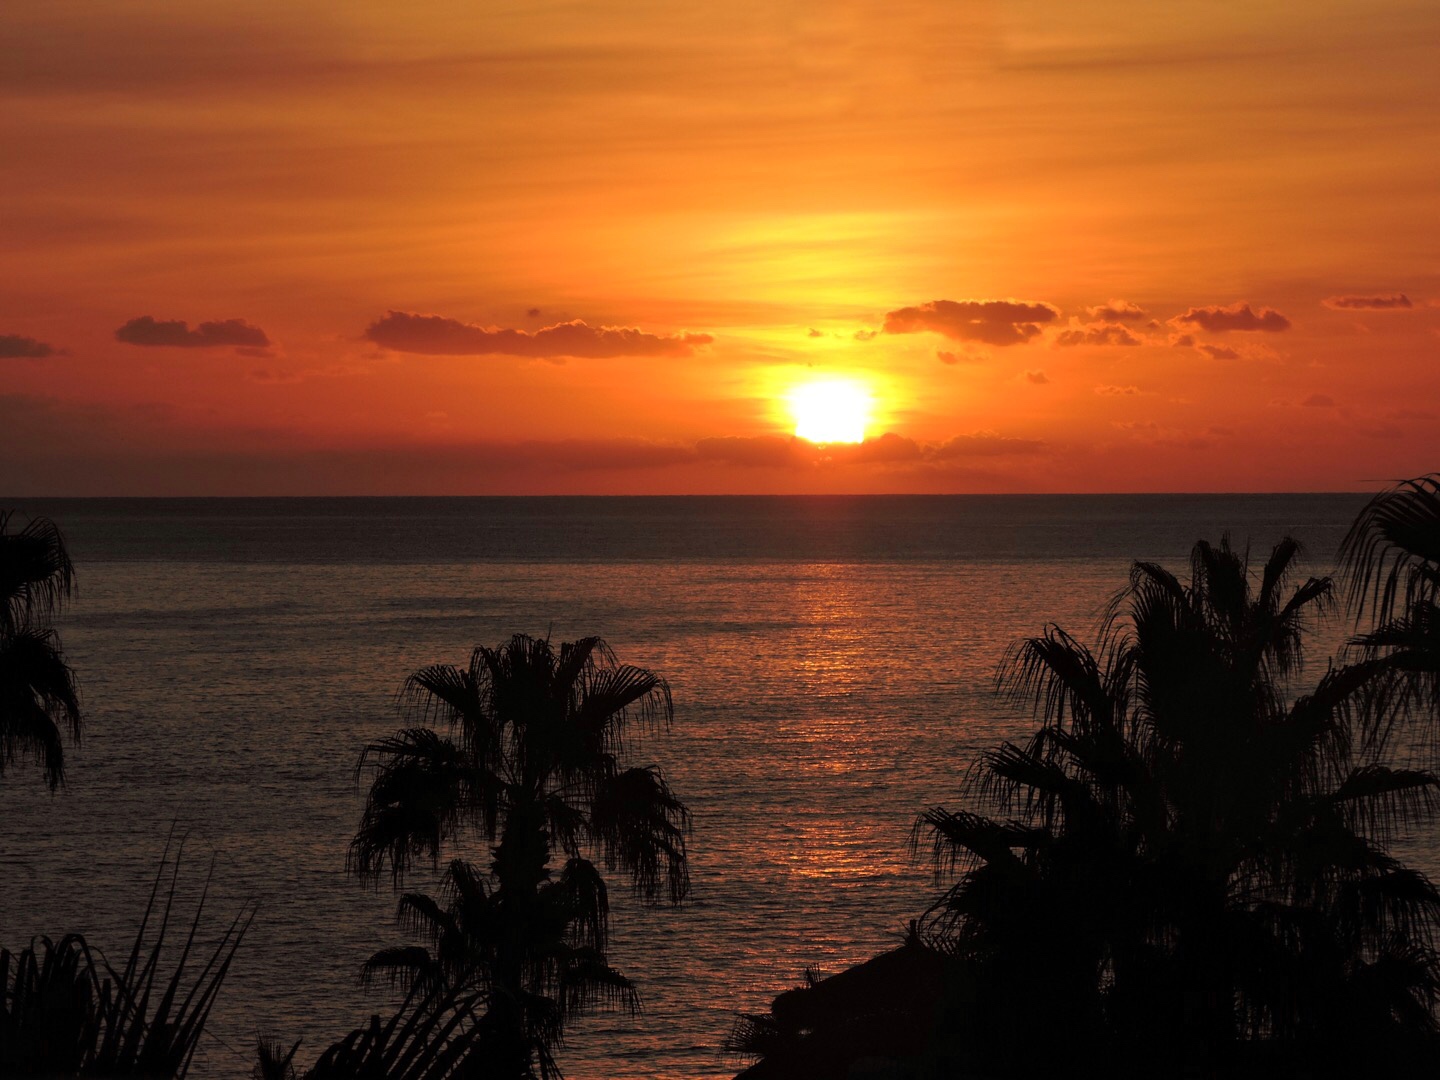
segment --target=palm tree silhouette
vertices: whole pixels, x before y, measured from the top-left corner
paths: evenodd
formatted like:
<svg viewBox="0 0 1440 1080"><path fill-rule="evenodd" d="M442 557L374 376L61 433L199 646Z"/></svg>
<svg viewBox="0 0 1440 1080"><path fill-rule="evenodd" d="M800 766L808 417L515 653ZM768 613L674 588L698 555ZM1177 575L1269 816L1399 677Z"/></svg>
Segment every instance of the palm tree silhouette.
<svg viewBox="0 0 1440 1080"><path fill-rule="evenodd" d="M51 520L35 518L17 531L11 531L12 512L0 512L0 775L19 758L33 759L41 766L52 791L64 781L64 748L61 728L66 728L73 739L80 738L81 715L73 671L65 662L51 620L71 594L74 572L63 538Z"/></svg>
<svg viewBox="0 0 1440 1080"><path fill-rule="evenodd" d="M1431 773L1388 767L1380 740L1356 739L1358 718L1384 667L1375 659L1328 670L1310 692L1295 696L1306 620L1332 596L1330 580L1311 578L1291 589L1298 545L1287 539L1275 548L1254 585L1245 554L1201 542L1193 549L1188 585L1153 563L1137 563L1109 613L1098 654L1055 627L1014 647L1001 683L1036 710L1042 726L1026 744L1005 743L973 768L970 781L993 815L933 807L917 823L916 841L928 830L937 868L959 871L956 881L927 916L931 938L974 962L984 978L996 1068L1027 1069L1061 1065L1079 1048L1116 1068L1213 1074L1270 1052L1323 1067L1382 1047L1397 1060L1434 1037L1440 963L1435 950L1440 896L1430 882L1386 853L1389 837L1434 813L1440 783Z"/></svg>
<svg viewBox="0 0 1440 1080"><path fill-rule="evenodd" d="M668 726L674 714L668 685L653 672L619 663L602 640L593 637L554 648L548 640L517 635L496 648L477 647L467 668L435 665L411 675L401 696L413 725L366 748L360 766L374 773L363 817L351 850L351 866L366 880L389 870L396 883L418 859L438 863L441 853L474 838L493 844L487 873L462 858L449 862L441 901L417 892L402 898L399 918L429 945L381 951L366 966L368 976L388 975L415 988L475 987L486 1001L487 1054L500 1076L559 1076L551 1052L569 1019L604 1004L634 1007L634 986L605 962L609 897L595 858L608 869L627 871L642 898L678 902L689 892L685 842L689 814L655 766L637 767L625 763L632 730Z"/></svg>
<svg viewBox="0 0 1440 1080"><path fill-rule="evenodd" d="M1418 700L1432 721L1440 714L1440 473L1407 480L1375 496L1362 510L1342 543L1341 561L1349 581L1351 607L1358 622L1370 611L1371 629L1358 635L1352 643L1364 656L1383 659L1411 693L1382 701L1391 709L1380 709L1374 719L1382 725L1395 721ZM1427 733L1433 741L1440 741L1440 731Z"/></svg>

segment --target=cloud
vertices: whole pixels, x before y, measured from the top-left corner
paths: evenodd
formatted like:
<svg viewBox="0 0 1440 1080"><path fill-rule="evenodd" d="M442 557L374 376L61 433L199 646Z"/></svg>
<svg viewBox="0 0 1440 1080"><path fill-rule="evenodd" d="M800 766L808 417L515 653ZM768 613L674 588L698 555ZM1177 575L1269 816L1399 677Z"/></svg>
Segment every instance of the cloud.
<svg viewBox="0 0 1440 1080"><path fill-rule="evenodd" d="M1324 305L1333 309L1348 310L1409 310L1415 306L1404 293L1390 296L1354 296L1350 295L1331 297L1324 300Z"/></svg>
<svg viewBox="0 0 1440 1080"><path fill-rule="evenodd" d="M983 350L972 347L965 347L959 351L943 350L936 349L936 358L949 367L960 364L972 364L981 363L989 359L989 354Z"/></svg>
<svg viewBox="0 0 1440 1080"><path fill-rule="evenodd" d="M1237 303L1227 306L1191 307L1186 313L1173 317L1169 322L1177 327L1186 324L1214 333L1241 331L1281 332L1292 328L1290 320L1274 309L1262 308L1257 314L1248 303Z"/></svg>
<svg viewBox="0 0 1440 1080"><path fill-rule="evenodd" d="M1139 322L1148 318L1148 313L1142 308L1128 301L1120 299L1113 299L1104 304L1087 308L1087 313L1092 319L1104 322Z"/></svg>
<svg viewBox="0 0 1440 1080"><path fill-rule="evenodd" d="M1172 336L1170 343L1172 347L1191 347L1195 345L1195 339L1193 334L1180 334Z"/></svg>
<svg viewBox="0 0 1440 1080"><path fill-rule="evenodd" d="M745 467L791 468L804 466L882 464L919 460L925 455L922 447L912 440L893 433L886 433L861 443L819 445L798 437L773 435L748 437L722 437L703 439L696 444L695 453L700 459Z"/></svg>
<svg viewBox="0 0 1440 1080"><path fill-rule="evenodd" d="M1236 350L1230 347L1205 343L1194 346L1212 359L1221 360L1232 360L1239 359L1241 354Z"/></svg>
<svg viewBox="0 0 1440 1080"><path fill-rule="evenodd" d="M635 328L613 327L592 327L579 319L546 327L534 332L505 328L489 329L437 315L423 315L392 311L369 326L363 336L370 341L396 351L427 355L507 355L550 359L559 357L606 358L625 356L652 356L675 357L692 355L696 347L714 341L710 334L686 333L675 335L654 335Z"/></svg>
<svg viewBox="0 0 1440 1080"><path fill-rule="evenodd" d="M0 338L0 359L20 358L25 359L39 359L56 355L59 351L54 347L36 339L16 334L2 334Z"/></svg>
<svg viewBox="0 0 1440 1080"><path fill-rule="evenodd" d="M115 331L115 339L132 345L192 348L204 348L230 346L257 348L265 348L271 343L264 331L238 318L216 321L201 322L193 331L184 320L158 321L147 315L132 319Z"/></svg>
<svg viewBox="0 0 1440 1080"><path fill-rule="evenodd" d="M1117 323L1094 323L1067 329L1060 332L1056 339L1056 345L1063 346L1097 345L1136 346L1143 344L1142 340L1136 336L1126 327Z"/></svg>
<svg viewBox="0 0 1440 1080"><path fill-rule="evenodd" d="M1300 403L1304 406L1309 407L1332 408L1336 406L1335 400L1329 395L1318 393L1313 393L1306 398Z"/></svg>
<svg viewBox="0 0 1440 1080"><path fill-rule="evenodd" d="M1043 370L1030 370L1025 372L1025 376L1029 382L1039 385L1049 384L1050 380Z"/></svg>
<svg viewBox="0 0 1440 1080"><path fill-rule="evenodd" d="M1041 452L1047 447L1043 441L1006 437L992 431L980 431L972 434L957 436L933 448L927 456L940 461L974 457L991 457L1015 455L1033 455Z"/></svg>
<svg viewBox="0 0 1440 1080"><path fill-rule="evenodd" d="M878 331L870 329L856 331L853 336L855 341L866 342L873 340L877 336Z"/></svg>
<svg viewBox="0 0 1440 1080"><path fill-rule="evenodd" d="M993 431L981 431L955 437L938 444L922 443L891 432L857 444L836 444L818 445L797 437L772 435L749 437L727 437L703 439L696 444L695 452L699 459L744 467L783 468L918 464L949 462L962 459L1035 455L1048 448L1043 441L1003 436Z"/></svg>
<svg viewBox="0 0 1440 1080"><path fill-rule="evenodd" d="M1432 421L1440 418L1440 414L1430 410L1405 408L1393 411L1387 414L1388 418L1394 420L1421 421Z"/></svg>
<svg viewBox="0 0 1440 1080"><path fill-rule="evenodd" d="M1100 396L1128 396L1137 395L1141 393L1138 387L1131 385L1120 386L1116 385L1103 385L1094 387L1094 393Z"/></svg>
<svg viewBox="0 0 1440 1080"><path fill-rule="evenodd" d="M1041 334L1040 324L1052 322L1059 314L1058 309L1046 303L1009 300L935 300L916 306L902 308L887 313L884 325L885 333L900 334L926 331L938 333L956 341L975 341L997 346L1022 344Z"/></svg>
<svg viewBox="0 0 1440 1080"><path fill-rule="evenodd" d="M730 464L754 467L779 467L790 463L795 457L795 444L801 441L792 437L774 436L752 437L718 437L699 440L696 445L696 453L702 459L720 461Z"/></svg>
<svg viewBox="0 0 1440 1080"><path fill-rule="evenodd" d="M824 336L823 331L813 328L809 328L807 332L807 338L819 338Z"/></svg>
<svg viewBox="0 0 1440 1080"><path fill-rule="evenodd" d="M302 377L297 373L287 370L278 370L262 368L257 368L249 371L249 378L255 382L271 384L283 384L296 383L302 381Z"/></svg>

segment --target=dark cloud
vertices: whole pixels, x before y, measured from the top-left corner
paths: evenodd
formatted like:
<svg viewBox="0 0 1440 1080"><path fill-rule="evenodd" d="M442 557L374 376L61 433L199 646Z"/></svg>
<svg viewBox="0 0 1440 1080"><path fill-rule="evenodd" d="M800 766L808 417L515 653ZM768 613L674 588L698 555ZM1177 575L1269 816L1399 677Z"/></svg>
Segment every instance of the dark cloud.
<svg viewBox="0 0 1440 1080"><path fill-rule="evenodd" d="M250 379L256 382L274 384L283 384L294 383L302 381L301 376L291 371L262 368L252 369L249 375Z"/></svg>
<svg viewBox="0 0 1440 1080"><path fill-rule="evenodd" d="M785 468L805 466L881 464L921 460L926 451L914 441L891 432L859 443L818 445L794 436L726 437L703 439L696 444L695 453L700 459L745 467Z"/></svg>
<svg viewBox="0 0 1440 1080"><path fill-rule="evenodd" d="M1141 392L1138 387L1131 385L1120 386L1116 385L1102 385L1094 388L1094 393L1100 396L1128 396L1137 395Z"/></svg>
<svg viewBox="0 0 1440 1080"><path fill-rule="evenodd" d="M1171 345L1174 347L1191 347L1195 345L1195 337L1191 334L1178 334L1171 337Z"/></svg>
<svg viewBox="0 0 1440 1080"><path fill-rule="evenodd" d="M1041 334L1040 324L1052 322L1059 314L1058 309L1046 303L1009 300L936 300L916 306L902 308L887 313L884 325L885 333L898 334L927 331L938 333L956 341L975 341L997 346L1021 345Z"/></svg>
<svg viewBox="0 0 1440 1080"><path fill-rule="evenodd" d="M1313 393L1300 403L1304 406L1309 407L1332 408L1336 406L1336 402L1331 396L1320 393Z"/></svg>
<svg viewBox="0 0 1440 1080"><path fill-rule="evenodd" d="M696 453L701 459L719 461L736 465L758 467L780 467L790 463L795 457L795 444L801 441L793 437L773 436L752 437L722 437L703 439L696 444Z"/></svg>
<svg viewBox="0 0 1440 1080"><path fill-rule="evenodd" d="M1347 295L1327 298L1323 302L1325 306L1335 309L1346 310L1409 310L1415 306L1405 293L1389 296L1355 296Z"/></svg>
<svg viewBox="0 0 1440 1080"><path fill-rule="evenodd" d="M923 444L889 431L881 436L855 444L830 444L819 446L797 437L771 436L714 438L701 440L696 446L696 454L700 459L747 467L790 468L801 467L918 464L950 462L961 459L1035 455L1047 449L1043 441L1006 437L990 431L958 436L940 444Z"/></svg>
<svg viewBox="0 0 1440 1080"><path fill-rule="evenodd" d="M1393 411L1387 414L1389 419L1395 420L1418 421L1432 421L1440 418L1440 413L1430 410L1405 408Z"/></svg>
<svg viewBox="0 0 1440 1080"><path fill-rule="evenodd" d="M865 342L873 340L877 335L879 331L868 329L856 331L853 336L856 341Z"/></svg>
<svg viewBox="0 0 1440 1080"><path fill-rule="evenodd" d="M1239 331L1281 332L1292 328L1290 320L1274 309L1261 308L1259 312L1254 311L1248 303L1236 303L1228 306L1191 307L1186 313L1173 317L1170 321L1174 326L1190 325L1212 333Z"/></svg>
<svg viewBox="0 0 1440 1080"><path fill-rule="evenodd" d="M225 320L201 322L193 331L184 320L158 321L147 315L132 319L115 331L115 339L132 345L192 348L202 348L232 346L256 348L265 348L271 343L264 331L238 318Z"/></svg>
<svg viewBox="0 0 1440 1080"><path fill-rule="evenodd" d="M1034 384L1041 385L1047 384L1051 381L1043 370L1033 370L1024 372L1027 380Z"/></svg>
<svg viewBox="0 0 1440 1080"><path fill-rule="evenodd" d="M1204 343L1196 346L1197 349L1212 359L1221 360L1234 360L1240 358L1240 353L1236 350L1226 346Z"/></svg>
<svg viewBox="0 0 1440 1080"><path fill-rule="evenodd" d="M532 332L507 328L489 329L445 317L392 311L369 326L363 335L367 340L396 351L428 355L508 355L539 358L575 357L582 358L608 358L624 356L654 356L675 357L691 355L696 347L714 341L710 334L653 335L634 328L588 326L582 319L561 323Z"/></svg>
<svg viewBox="0 0 1440 1080"><path fill-rule="evenodd" d="M971 344L966 344L955 350L936 350L936 358L949 367L960 364L978 364L986 362L991 358L991 354L986 350Z"/></svg>
<svg viewBox="0 0 1440 1080"><path fill-rule="evenodd" d="M812 338L819 338L824 336L824 333L820 330L813 328L808 328L807 337Z"/></svg>
<svg viewBox="0 0 1440 1080"><path fill-rule="evenodd" d="M526 316L530 318L539 318L542 313L540 308L536 307L532 307L526 310Z"/></svg>
<svg viewBox="0 0 1440 1080"><path fill-rule="evenodd" d="M975 457L992 457L1018 455L1032 455L1042 452L1046 447L1044 441L1005 437L993 432L979 432L968 435L957 436L932 448L926 456L941 461Z"/></svg>
<svg viewBox="0 0 1440 1080"><path fill-rule="evenodd" d="M936 349L936 357L942 363L948 366L983 363L987 359L989 354L982 350L967 347L959 351L943 350Z"/></svg>
<svg viewBox="0 0 1440 1080"><path fill-rule="evenodd" d="M20 358L25 359L39 359L57 355L58 350L48 344L33 338L14 334L0 334L0 359Z"/></svg>
<svg viewBox="0 0 1440 1080"><path fill-rule="evenodd" d="M1104 304L1087 308L1087 313L1092 319L1104 322L1140 322L1148 319L1148 312L1137 305L1123 299L1113 299Z"/></svg>
<svg viewBox="0 0 1440 1080"><path fill-rule="evenodd" d="M1077 346L1084 345L1107 346L1137 346L1143 344L1143 340L1136 336L1126 326L1116 323L1094 323L1068 329L1061 331L1055 340L1058 346Z"/></svg>

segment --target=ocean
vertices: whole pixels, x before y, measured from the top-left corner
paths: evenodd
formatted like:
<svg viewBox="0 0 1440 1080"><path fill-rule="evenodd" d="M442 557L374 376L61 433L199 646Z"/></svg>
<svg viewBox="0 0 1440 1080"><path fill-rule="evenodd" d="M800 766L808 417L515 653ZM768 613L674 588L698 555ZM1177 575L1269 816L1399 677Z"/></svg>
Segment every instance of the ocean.
<svg viewBox="0 0 1440 1080"><path fill-rule="evenodd" d="M130 943L168 836L184 837L182 896L190 901L211 874L204 925L215 931L248 901L260 909L215 1009L192 1076L248 1077L257 1034L302 1042L301 1065L390 1001L386 991L361 989L355 972L373 950L408 941L393 921L396 897L388 881L369 889L346 873L345 857L363 802L355 771L361 747L401 726L395 695L409 672L433 663L464 664L475 644L496 645L518 631L559 641L600 634L622 661L654 669L670 682L676 707L673 730L642 742L635 757L661 767L693 812L691 898L679 907L644 908L612 877L612 963L639 983L643 1015L583 1018L558 1056L571 1080L732 1077L743 1064L720 1049L736 1018L800 982L807 967L829 975L894 945L941 889L907 843L922 808L963 803L965 771L980 751L1032 729L1026 709L994 693L997 666L1010 643L1055 621L1085 641L1137 557L1184 571L1192 542L1228 533L1260 562L1283 534L1303 541L1314 573L1326 573L1363 494L955 497L755 497L355 499L11 499L0 504L54 519L66 535L78 573L77 591L58 628L80 682L85 716L84 742L68 754L68 785L52 797L35 769L17 765L0 782L0 943L16 950L38 935L81 931L117 959ZM1346 633L1337 619L1312 637L1313 674ZM425 890L434 878L422 869L405 886Z"/></svg>

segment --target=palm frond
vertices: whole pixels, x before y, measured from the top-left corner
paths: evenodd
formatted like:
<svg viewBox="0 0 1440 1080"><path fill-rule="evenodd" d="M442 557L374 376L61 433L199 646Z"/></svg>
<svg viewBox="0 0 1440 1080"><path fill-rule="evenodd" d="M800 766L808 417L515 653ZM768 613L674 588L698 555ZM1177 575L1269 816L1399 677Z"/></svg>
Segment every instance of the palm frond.
<svg viewBox="0 0 1440 1080"><path fill-rule="evenodd" d="M0 635L8 635L26 627L46 624L72 594L74 583L74 569L63 538L55 524L47 518L33 518L17 531L11 531L13 511L0 511Z"/></svg>
<svg viewBox="0 0 1440 1080"><path fill-rule="evenodd" d="M588 827L608 865L629 870L634 888L646 899L656 899L663 883L671 903L678 903L689 894L689 881L686 836L690 826L689 810L673 793L660 770L654 766L629 768L597 785L590 808Z"/></svg>
<svg viewBox="0 0 1440 1080"><path fill-rule="evenodd" d="M1412 606L1414 602L1432 600L1435 595L1434 571L1440 567L1440 473L1401 481L1393 488L1376 494L1362 510L1342 542L1340 557L1349 587L1350 606L1357 620L1372 606L1376 623L1390 622L1399 608Z"/></svg>

